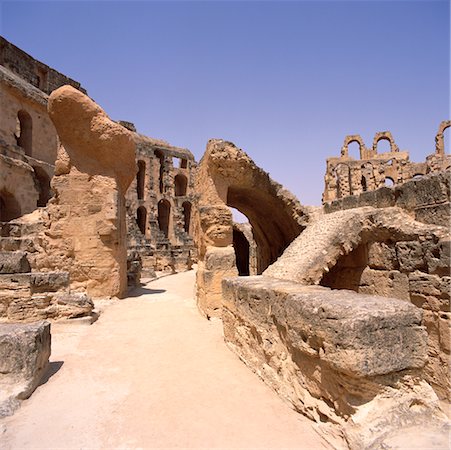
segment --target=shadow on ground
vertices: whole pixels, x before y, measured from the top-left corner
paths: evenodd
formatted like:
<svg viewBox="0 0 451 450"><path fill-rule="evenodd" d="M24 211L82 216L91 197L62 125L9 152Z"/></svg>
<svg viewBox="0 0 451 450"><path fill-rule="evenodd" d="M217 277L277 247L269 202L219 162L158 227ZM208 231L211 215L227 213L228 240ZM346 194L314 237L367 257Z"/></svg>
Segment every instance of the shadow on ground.
<svg viewBox="0 0 451 450"><path fill-rule="evenodd" d="M166 292L166 290L164 289L152 289L145 287L136 287L138 288L134 288L127 293L127 297L139 297L143 295L154 294L160 294Z"/></svg>
<svg viewBox="0 0 451 450"><path fill-rule="evenodd" d="M52 361L54 362L50 362L47 370L40 381L38 385L39 386L43 385L44 384L55 374L60 370L64 363L64 361Z"/></svg>

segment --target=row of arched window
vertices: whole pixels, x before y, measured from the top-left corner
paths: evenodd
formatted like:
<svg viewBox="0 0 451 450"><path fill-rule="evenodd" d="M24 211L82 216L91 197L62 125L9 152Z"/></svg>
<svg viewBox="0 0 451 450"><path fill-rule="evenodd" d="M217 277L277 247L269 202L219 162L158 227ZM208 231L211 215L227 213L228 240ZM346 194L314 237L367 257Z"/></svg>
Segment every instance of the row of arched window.
<svg viewBox="0 0 451 450"><path fill-rule="evenodd" d="M158 217L157 217L159 229L162 231L166 238L169 236L169 229L171 210L171 206L168 200L163 199L158 202ZM146 234L147 216L147 211L144 206L140 206L137 210L136 217L136 221L141 232L144 236ZM183 221L183 228L186 233L189 233L191 217L191 203L187 201L182 203Z"/></svg>
<svg viewBox="0 0 451 450"><path fill-rule="evenodd" d="M138 170L136 178L137 184L137 196L139 200L144 199L145 185L145 181L146 165L145 161L139 160L138 163ZM182 174L177 174L174 179L174 184L175 196L186 196L188 180L186 176ZM163 192L163 164L162 160L163 156L161 152L157 151L155 153L160 160L159 185L160 194Z"/></svg>

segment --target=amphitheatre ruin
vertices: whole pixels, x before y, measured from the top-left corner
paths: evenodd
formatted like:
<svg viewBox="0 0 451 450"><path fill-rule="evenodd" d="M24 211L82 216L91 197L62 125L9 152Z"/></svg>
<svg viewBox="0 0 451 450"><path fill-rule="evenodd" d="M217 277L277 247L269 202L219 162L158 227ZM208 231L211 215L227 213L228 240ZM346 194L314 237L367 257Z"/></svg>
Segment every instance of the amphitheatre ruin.
<svg viewBox="0 0 451 450"><path fill-rule="evenodd" d="M373 143L365 143L359 135L346 136L336 155L327 159L322 207L305 206L232 142L212 138L198 163L190 151L139 133L131 122L113 121L78 82L39 61L0 37L0 92L2 115L0 134L0 433L0 448L32 448L259 447L368 449L409 448L414 440L420 448L449 448L450 357L450 186L451 156L445 153L444 134L451 120L441 122L423 162L410 162L408 151L401 151L389 131L376 132ZM230 207L240 210L250 223L235 224ZM352 142L359 143L360 159L349 157L348 146ZM378 153L377 145L381 139L390 142L390 152ZM260 445L246 439L252 434L261 435ZM129 376L127 388L117 380Z"/></svg>

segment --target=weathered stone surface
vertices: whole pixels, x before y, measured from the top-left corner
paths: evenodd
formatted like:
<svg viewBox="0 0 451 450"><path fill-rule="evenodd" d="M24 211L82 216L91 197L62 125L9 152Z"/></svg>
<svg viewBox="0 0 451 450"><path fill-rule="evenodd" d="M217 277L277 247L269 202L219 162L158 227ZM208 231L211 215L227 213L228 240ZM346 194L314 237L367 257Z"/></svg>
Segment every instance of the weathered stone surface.
<svg viewBox="0 0 451 450"><path fill-rule="evenodd" d="M257 273L261 273L265 268L279 257L290 242L302 231L308 220L308 214L293 195L271 179L268 174L254 164L246 153L229 142L221 140L209 140L205 153L198 167L195 189L198 194L198 206L194 223L195 227L195 238L198 251L199 264L197 274L197 301L200 311L207 316L219 315L221 307L220 281L223 276L234 276L237 272L235 263L232 258L232 267L229 266L229 259L225 258L225 266L221 267L215 263L216 275L206 272L210 263L207 258L216 258L216 253L222 257L222 248L229 247L228 253L233 259L233 220L229 206L239 210L249 218L257 248L256 262Z"/></svg>
<svg viewBox="0 0 451 450"><path fill-rule="evenodd" d="M85 293L57 293L54 297L54 301L58 306L58 315L67 318L73 318L85 316L89 316L92 312L94 308L94 304L90 297Z"/></svg>
<svg viewBox="0 0 451 450"><path fill-rule="evenodd" d="M330 421L340 427L351 448L379 448L384 439L408 424L442 423L444 416L439 410L437 397L429 385L422 380L421 374L427 359L427 334L421 323L421 311L405 301L362 295L347 291L331 291L322 287L306 286L261 276L229 279L223 281L223 319L225 339L230 348L267 383L298 410L318 422ZM421 408L411 408L411 404L420 404ZM321 428L327 434L327 424Z"/></svg>
<svg viewBox="0 0 451 450"><path fill-rule="evenodd" d="M26 273L32 271L26 255L24 252L20 252L0 252L0 274L7 274Z"/></svg>
<svg viewBox="0 0 451 450"><path fill-rule="evenodd" d="M51 349L50 323L44 322L29 324L0 324L0 416L12 414L18 405L17 400L27 399L36 388L47 368Z"/></svg>
<svg viewBox="0 0 451 450"><path fill-rule="evenodd" d="M31 288L33 293L48 292L55 292L63 289L69 286L69 272L35 272L31 274Z"/></svg>

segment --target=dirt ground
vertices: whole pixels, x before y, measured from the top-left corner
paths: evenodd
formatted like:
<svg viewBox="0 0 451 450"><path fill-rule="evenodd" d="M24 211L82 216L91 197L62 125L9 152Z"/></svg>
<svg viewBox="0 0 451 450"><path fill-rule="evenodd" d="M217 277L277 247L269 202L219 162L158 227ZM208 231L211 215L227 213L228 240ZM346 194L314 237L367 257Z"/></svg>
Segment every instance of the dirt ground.
<svg viewBox="0 0 451 450"><path fill-rule="evenodd" d="M0 449L44 448L48 449L81 448L277 448L322 449L329 448L315 431L313 423L291 409L223 344L221 321L209 321L200 316L193 301L194 271L158 279L133 292L129 298L114 302L104 310L98 321L91 326L79 324L52 324L51 371L48 378L20 408L14 415L0 422Z"/></svg>

